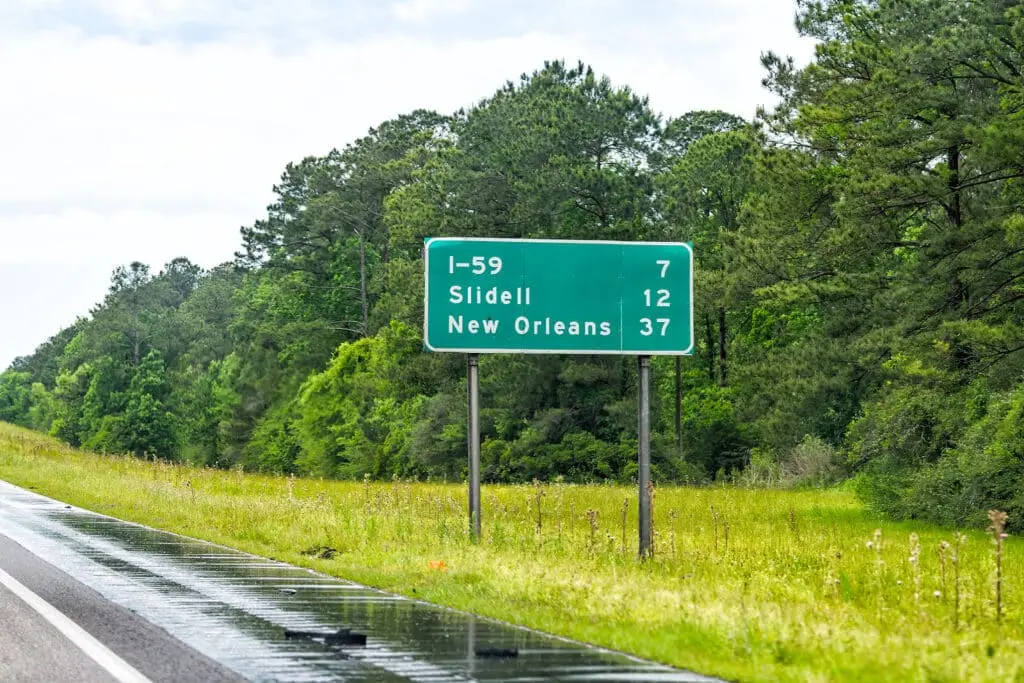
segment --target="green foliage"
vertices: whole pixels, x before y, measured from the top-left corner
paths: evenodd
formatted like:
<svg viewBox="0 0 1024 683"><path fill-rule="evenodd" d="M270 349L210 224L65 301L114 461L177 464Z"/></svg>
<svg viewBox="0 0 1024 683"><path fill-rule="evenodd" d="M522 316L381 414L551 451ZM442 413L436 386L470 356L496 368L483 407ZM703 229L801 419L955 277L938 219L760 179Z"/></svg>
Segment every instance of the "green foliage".
<svg viewBox="0 0 1024 683"><path fill-rule="evenodd" d="M453 394L439 393L424 400L420 419L416 423L411 432L411 449L418 462L422 463L426 470L447 481L464 478L467 467L467 420L465 399ZM498 443L491 447L488 441L481 447L491 452L499 448Z"/></svg>
<svg viewBox="0 0 1024 683"><path fill-rule="evenodd" d="M53 393L55 405L53 420L50 429L50 434L59 438L74 446L81 445L80 436L82 432L82 406L92 368L86 363L77 367L73 372L63 371L58 375Z"/></svg>
<svg viewBox="0 0 1024 683"><path fill-rule="evenodd" d="M1024 545L1019 538L1005 538L1002 550L1002 624L997 622L994 606L993 543L980 529L962 534L919 522L880 520L846 491L786 490L656 486L653 558L640 563L637 556L637 490L634 484L573 485L565 482L483 486L482 543L469 541L464 483L354 482L259 475L88 454L23 430L0 424L0 477L78 506L214 542L424 600L656 660L726 680L762 682L1015 681L1024 675L1024 634L1018 626L1024 616ZM573 438L574 448L598 457L603 450L587 437ZM1019 404L1009 400L1004 417L1019 420ZM329 558L307 550L326 546L336 550Z"/></svg>
<svg viewBox="0 0 1024 683"><path fill-rule="evenodd" d="M720 470L730 471L742 469L748 457L749 443L744 435L742 426L737 423L733 399L734 393L733 389L713 386L707 386L688 392L683 402L682 418L683 432L686 436L684 444L684 456L687 461L702 468L708 477L712 477Z"/></svg>
<svg viewBox="0 0 1024 683"><path fill-rule="evenodd" d="M48 433L54 421L55 413L55 408L53 396L41 382L32 383L30 393L27 426L41 432Z"/></svg>
<svg viewBox="0 0 1024 683"><path fill-rule="evenodd" d="M421 109L382 123L348 145L286 165L265 215L242 229L237 259L208 272L177 258L155 273L139 262L116 269L103 302L0 375L0 418L48 431L72 444L224 467L335 477L462 479L466 472L466 391L464 358L423 351L423 238L433 236L691 241L696 251L695 350L677 376L672 358L654 360L652 455L656 480L804 486L831 484L850 474L868 504L891 515L974 525L988 505L1018 511L1021 453L1013 426L1024 381L1024 77L1024 10L1003 0L909 0L905 2L797 1L797 28L820 45L804 69L769 52L764 84L780 101L749 122L722 111L691 111L662 120L644 97L580 64L549 62L450 117ZM636 363L624 357L511 356L481 358L483 476L488 481L630 481L636 475Z"/></svg>
<svg viewBox="0 0 1024 683"><path fill-rule="evenodd" d="M908 452L903 462L894 457L873 460L867 476L860 484L873 504L897 517L933 519L952 526L982 526L987 523L986 510L999 509L1009 512L1011 529L1020 530L1024 512L1024 389L1018 388L1012 391L988 394L969 389L949 400L945 415L936 411L912 421L910 426L918 429L924 424L946 425L927 434L919 432L893 445ZM908 417L922 410L922 403L918 403L897 417L906 429ZM972 393L976 398L980 392L983 399L982 406L971 406ZM957 434L956 440L945 436L951 432ZM955 428L965 422L970 424L965 428ZM981 412L980 417L970 412Z"/></svg>
<svg viewBox="0 0 1024 683"><path fill-rule="evenodd" d="M291 402L273 408L260 420L253 432L251 439L243 447L242 464L247 469L266 472L294 474L300 468L296 465L302 451L301 439L295 417L296 406ZM329 471L325 472L312 468L304 473L331 476L336 473Z"/></svg>
<svg viewBox="0 0 1024 683"><path fill-rule="evenodd" d="M299 452L295 461L300 472L324 476L357 478L367 474L382 477L409 470L411 431L424 397L408 393L409 366L415 363L413 356L418 351L417 336L412 329L395 321L374 336L341 345L327 369L310 377L301 388L296 407Z"/></svg>
<svg viewBox="0 0 1024 683"><path fill-rule="evenodd" d="M547 442L539 432L529 428L512 444L500 440L488 442L481 454L484 481L492 482L562 481L576 483L604 481L627 481L636 470L630 466L636 458L637 446L635 441L609 445L588 432L569 432L556 443Z"/></svg>
<svg viewBox="0 0 1024 683"><path fill-rule="evenodd" d="M765 358L780 358L773 348L806 357L782 368L766 407L785 401L794 412L792 385L820 407L808 413L816 433L835 445L843 424L850 422L845 439L861 492L877 508L902 517L924 517L962 524L979 522L986 505L1010 505L1000 487L1015 476L1013 455L993 456L973 435L986 421L987 401L1020 388L1024 336L1019 307L1024 261L1013 228L1020 209L1021 164L1006 145L1019 134L1021 18L1019 9L998 0L960 1L917 0L899 3L800 2L798 28L821 42L813 63L801 70L770 54L768 85L782 97L782 105L759 121L779 141L761 160L761 188L749 197L736 245L741 261L734 280L737 292L747 292L782 312L798 307L812 310L820 321L813 332L783 347L755 336ZM753 365L750 379L766 372ZM838 419L822 422L828 409Z"/></svg>
<svg viewBox="0 0 1024 683"><path fill-rule="evenodd" d="M839 450L820 437L807 434L802 440L780 459L779 476L782 484L792 486L826 486L835 484L842 479L844 473Z"/></svg>
<svg viewBox="0 0 1024 683"><path fill-rule="evenodd" d="M174 416L167 410L165 403L169 389L165 376L164 362L160 352L153 350L143 358L132 379L125 397L125 407L113 430L117 444L126 451L141 457L146 456L154 458L173 459L177 451L174 436Z"/></svg>
<svg viewBox="0 0 1024 683"><path fill-rule="evenodd" d="M0 421L26 426L29 422L29 413L31 409L31 374L26 372L19 372L8 370L0 375Z"/></svg>

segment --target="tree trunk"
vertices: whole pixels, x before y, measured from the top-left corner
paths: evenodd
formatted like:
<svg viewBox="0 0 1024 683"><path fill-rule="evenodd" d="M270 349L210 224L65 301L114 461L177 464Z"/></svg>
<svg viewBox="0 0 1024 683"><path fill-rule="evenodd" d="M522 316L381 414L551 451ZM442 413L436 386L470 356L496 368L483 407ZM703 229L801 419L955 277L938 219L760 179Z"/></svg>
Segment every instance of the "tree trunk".
<svg viewBox="0 0 1024 683"><path fill-rule="evenodd" d="M359 236L360 280L360 294L362 310L362 332L363 336L368 336L368 311L369 307L368 303L367 286L366 255L365 235L364 231L360 231Z"/></svg>
<svg viewBox="0 0 1024 683"><path fill-rule="evenodd" d="M960 153L958 145L953 145L947 151L947 163L950 173L948 183L948 187L950 194L949 202L947 206L947 215L953 234L953 244L962 244L962 226L963 218L961 202L960 179ZM949 283L949 288L947 296L947 302L949 310L955 310L961 305L969 301L968 286L960 280L958 272L955 271Z"/></svg>
<svg viewBox="0 0 1024 683"><path fill-rule="evenodd" d="M959 167L960 157L959 146L953 145L947 151L947 163L950 173L948 184L951 195L947 213L950 223L954 230L959 231L962 224L962 210L960 198L960 191L959 187L960 181Z"/></svg>
<svg viewBox="0 0 1024 683"><path fill-rule="evenodd" d="M727 356L726 339L727 335L726 322L726 312L724 307L719 307L718 312L719 342L719 368L720 372L719 381L719 386L724 387L728 385L727 372Z"/></svg>
<svg viewBox="0 0 1024 683"><path fill-rule="evenodd" d="M390 255L389 247L390 245L389 230L386 222L384 218L386 198L390 192L384 190L375 200L375 212L380 211L373 222L376 241L380 246L379 259L379 264L382 268L389 263Z"/></svg>
<svg viewBox="0 0 1024 683"><path fill-rule="evenodd" d="M705 328L707 348L707 365L709 381L715 381L715 339L712 320L709 312L705 316Z"/></svg>

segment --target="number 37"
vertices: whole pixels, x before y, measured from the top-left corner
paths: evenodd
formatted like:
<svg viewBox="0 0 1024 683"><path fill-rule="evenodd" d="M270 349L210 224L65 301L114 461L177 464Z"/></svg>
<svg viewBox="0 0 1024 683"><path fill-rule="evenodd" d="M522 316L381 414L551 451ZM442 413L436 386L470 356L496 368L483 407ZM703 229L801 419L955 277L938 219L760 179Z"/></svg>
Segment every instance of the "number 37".
<svg viewBox="0 0 1024 683"><path fill-rule="evenodd" d="M648 337L654 333L654 327L655 323L661 326L660 332L660 336L665 336L670 322L670 318L657 318L654 322L649 318L640 318L641 328L641 334Z"/></svg>

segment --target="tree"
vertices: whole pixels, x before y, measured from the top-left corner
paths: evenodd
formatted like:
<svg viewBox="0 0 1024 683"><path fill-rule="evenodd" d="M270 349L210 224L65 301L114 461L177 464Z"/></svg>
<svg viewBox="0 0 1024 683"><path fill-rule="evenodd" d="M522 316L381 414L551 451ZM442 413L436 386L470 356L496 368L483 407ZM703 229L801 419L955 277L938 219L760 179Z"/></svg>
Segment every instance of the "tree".
<svg viewBox="0 0 1024 683"><path fill-rule="evenodd" d="M81 330L86 321L80 317L75 323L61 330L42 344L38 346L32 355L16 358L11 365L11 370L29 373L33 383L37 382L42 383L47 389L52 389L55 385L60 366L60 360L67 346Z"/></svg>
<svg viewBox="0 0 1024 683"><path fill-rule="evenodd" d="M152 336L150 327L151 317L146 296L148 287L152 280L148 266L139 262L132 262L129 267L118 267L113 274L108 296L103 307L92 314L107 323L102 333L106 333L106 339L126 349L125 357L135 367L140 365L144 351Z"/></svg>
<svg viewBox="0 0 1024 683"><path fill-rule="evenodd" d="M165 408L169 390L162 355L157 351L151 351L144 357L132 379L125 397L125 407L114 429L119 445L125 450L139 457L172 459L177 452L174 436L173 415Z"/></svg>
<svg viewBox="0 0 1024 683"><path fill-rule="evenodd" d="M714 367L716 340L712 329L717 323L718 381L721 386L727 385L727 325L728 291L726 286L727 252L725 246L740 226L741 209L754 184L754 163L759 148L750 130L737 129L705 135L689 143L685 152L659 181L663 188L666 219L672 224L680 237L693 243L697 261L695 267L699 277L700 305L695 313L706 329L705 348L710 379L715 379Z"/></svg>
<svg viewBox="0 0 1024 683"><path fill-rule="evenodd" d="M0 374L0 421L23 425L27 425L29 421L29 415L31 407L31 374L26 372L17 372L9 370Z"/></svg>
<svg viewBox="0 0 1024 683"><path fill-rule="evenodd" d="M1017 194L1024 166L1005 146L1019 128L1014 95L1021 86L1020 8L1000 0L946 2L919 0L910 2L801 2L799 30L822 41L814 62L802 71L769 54L767 84L784 98L781 107L761 120L780 147L769 157L777 193L764 193L752 206L752 219L739 244L750 275L760 270L762 301L818 315L819 349L842 340L842 354L832 354L826 366L851 379L842 391L867 399L850 441L853 461L878 477L906 481L909 473L936 461L964 436L966 424L947 411L980 382L993 390L1009 388L1020 379L1024 334L1019 319L1024 257L1011 228L1021 208ZM873 449L869 445L900 438L908 431L933 435L907 449ZM876 488L873 500L894 496L894 488ZM917 395L913 408L896 398ZM820 361L823 354L804 353L807 362Z"/></svg>

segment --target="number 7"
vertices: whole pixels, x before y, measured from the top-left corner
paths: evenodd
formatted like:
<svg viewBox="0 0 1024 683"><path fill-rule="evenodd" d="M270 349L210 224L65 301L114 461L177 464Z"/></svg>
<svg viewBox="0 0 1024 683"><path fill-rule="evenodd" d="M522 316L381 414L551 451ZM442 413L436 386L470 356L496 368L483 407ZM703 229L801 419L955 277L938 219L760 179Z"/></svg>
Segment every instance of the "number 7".
<svg viewBox="0 0 1024 683"><path fill-rule="evenodd" d="M670 260L657 260L656 263L662 267L661 273L661 277L664 278L666 274L668 268L670 264Z"/></svg>

